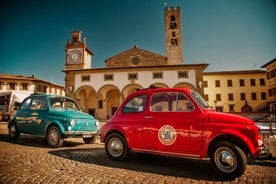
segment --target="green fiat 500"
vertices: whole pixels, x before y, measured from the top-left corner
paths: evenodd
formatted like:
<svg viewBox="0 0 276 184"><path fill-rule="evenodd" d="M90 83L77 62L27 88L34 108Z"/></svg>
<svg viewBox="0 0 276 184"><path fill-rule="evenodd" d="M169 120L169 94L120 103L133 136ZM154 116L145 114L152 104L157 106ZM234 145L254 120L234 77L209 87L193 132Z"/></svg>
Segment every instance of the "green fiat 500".
<svg viewBox="0 0 276 184"><path fill-rule="evenodd" d="M80 111L80 109L76 102L73 99L63 96L48 94L36 94L28 97L23 101L19 109L13 118L8 124L9 134L9 138L13 140L17 140L22 133L41 136L45 136L48 145L54 148L61 147L65 138L72 137L79 137L83 138L84 142L88 144L90 143L94 143L98 135L99 123L94 117L86 113Z"/></svg>

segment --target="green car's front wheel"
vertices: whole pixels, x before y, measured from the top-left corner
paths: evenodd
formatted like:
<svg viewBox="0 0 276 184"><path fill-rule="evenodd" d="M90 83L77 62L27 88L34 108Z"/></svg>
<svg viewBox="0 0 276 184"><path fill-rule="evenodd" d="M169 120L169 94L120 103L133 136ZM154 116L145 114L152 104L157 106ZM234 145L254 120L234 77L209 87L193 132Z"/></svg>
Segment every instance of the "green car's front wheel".
<svg viewBox="0 0 276 184"><path fill-rule="evenodd" d="M47 143L49 147L56 148L61 147L63 143L63 139L61 135L60 130L55 126L53 126L48 129L46 137Z"/></svg>

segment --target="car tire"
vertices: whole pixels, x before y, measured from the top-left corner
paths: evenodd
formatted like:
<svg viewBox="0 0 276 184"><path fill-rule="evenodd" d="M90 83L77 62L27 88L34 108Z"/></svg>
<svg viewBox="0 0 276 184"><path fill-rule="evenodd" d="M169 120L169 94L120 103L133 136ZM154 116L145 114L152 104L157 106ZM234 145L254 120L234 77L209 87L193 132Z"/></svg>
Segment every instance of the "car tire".
<svg viewBox="0 0 276 184"><path fill-rule="evenodd" d="M98 136L94 136L87 138L83 138L83 141L87 144L92 144L96 141L97 137Z"/></svg>
<svg viewBox="0 0 276 184"><path fill-rule="evenodd" d="M245 172L247 165L247 161L246 156L243 150L229 142L221 141L223 142L219 142L212 148L211 153L211 160L212 164L219 175L228 178L232 178L232 179L240 176Z"/></svg>
<svg viewBox="0 0 276 184"><path fill-rule="evenodd" d="M117 161L125 159L128 153L128 147L125 138L121 135L117 133L111 133L107 138L105 142L105 149L108 156L113 160L117 160Z"/></svg>
<svg viewBox="0 0 276 184"><path fill-rule="evenodd" d="M19 138L20 134L20 132L18 130L17 126L15 122L11 122L9 125L8 129L9 133L9 138L14 141L15 141Z"/></svg>
<svg viewBox="0 0 276 184"><path fill-rule="evenodd" d="M52 148L56 148L61 147L63 143L63 139L61 135L60 130L55 126L53 126L49 128L47 132L46 138L48 146Z"/></svg>

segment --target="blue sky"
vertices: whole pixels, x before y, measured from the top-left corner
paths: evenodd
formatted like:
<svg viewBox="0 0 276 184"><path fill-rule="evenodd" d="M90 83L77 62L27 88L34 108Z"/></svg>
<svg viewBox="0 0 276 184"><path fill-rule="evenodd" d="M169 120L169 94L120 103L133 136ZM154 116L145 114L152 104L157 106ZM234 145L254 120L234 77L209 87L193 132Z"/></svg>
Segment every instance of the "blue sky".
<svg viewBox="0 0 276 184"><path fill-rule="evenodd" d="M2 0L0 4L1 28L0 41L0 73L5 74L34 75L38 78L63 85L64 81L64 74L61 70L65 68L65 48L66 40L71 38L71 31L76 30L82 30L82 37L86 37L88 46L95 54L93 58L93 68L104 68L106 59L131 48L136 44L143 49L151 51L165 56L164 9L164 0L158 0L51 0ZM210 63L206 71L243 70L260 69L260 67L276 57L276 0L167 0L167 7L180 6L181 10L184 51L184 64Z"/></svg>

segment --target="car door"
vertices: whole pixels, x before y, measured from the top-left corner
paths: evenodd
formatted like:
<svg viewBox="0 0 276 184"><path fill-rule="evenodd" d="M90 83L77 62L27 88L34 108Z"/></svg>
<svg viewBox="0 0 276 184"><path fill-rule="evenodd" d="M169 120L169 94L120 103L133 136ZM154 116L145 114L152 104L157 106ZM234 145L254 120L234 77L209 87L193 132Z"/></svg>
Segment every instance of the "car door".
<svg viewBox="0 0 276 184"><path fill-rule="evenodd" d="M30 121L29 114L30 116L29 109L31 102L32 99L29 97L30 98L26 98L23 102L20 108L17 112L15 116L15 118L17 122L17 126L20 132L27 133L29 133L30 129L29 125L30 123Z"/></svg>
<svg viewBox="0 0 276 184"><path fill-rule="evenodd" d="M131 148L141 148L142 142L142 128L144 121L146 104L147 102L147 95L143 94L141 95L135 96L127 101L119 110L120 111L116 114L117 115L112 117L112 122L115 122L115 127L120 127L126 136L128 142L128 146Z"/></svg>
<svg viewBox="0 0 276 184"><path fill-rule="evenodd" d="M45 131L45 128L47 124L47 113L48 111L46 98L42 96L38 96L33 98L30 107L30 126L32 133L33 134L40 135L44 135Z"/></svg>
<svg viewBox="0 0 276 184"><path fill-rule="evenodd" d="M152 95L150 104L150 108L145 117L145 121L143 131L143 143L147 149L151 149L163 152L175 152L184 154L188 154L193 153L200 150L202 146L202 136L203 118L201 113L197 111L197 110L193 104L185 94L180 92L160 92Z"/></svg>

